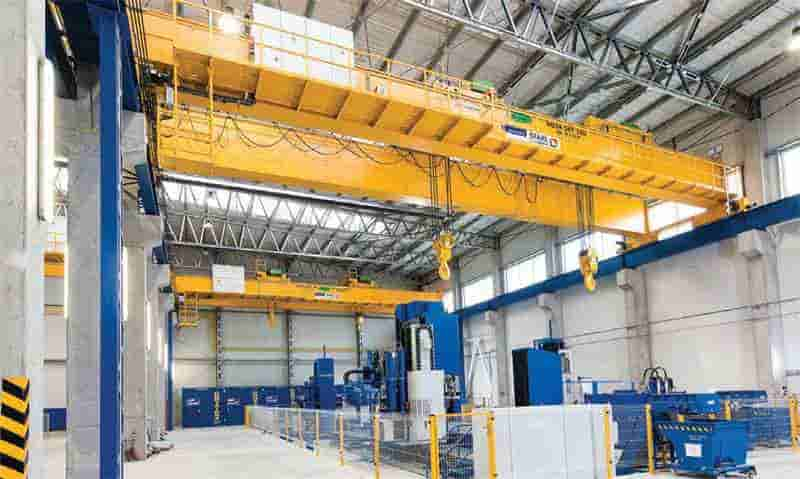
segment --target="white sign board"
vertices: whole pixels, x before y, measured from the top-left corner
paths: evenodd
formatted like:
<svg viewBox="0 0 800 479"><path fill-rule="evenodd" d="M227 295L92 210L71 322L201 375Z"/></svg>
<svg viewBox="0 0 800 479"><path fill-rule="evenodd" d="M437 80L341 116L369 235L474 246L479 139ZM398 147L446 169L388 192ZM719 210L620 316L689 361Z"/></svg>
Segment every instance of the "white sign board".
<svg viewBox="0 0 800 479"><path fill-rule="evenodd" d="M212 275L213 291L219 293L227 293L244 294L245 288L244 267L240 266L219 265L215 264L212 267Z"/></svg>
<svg viewBox="0 0 800 479"><path fill-rule="evenodd" d="M703 457L702 444L686 443L685 446L685 452L687 457L695 458L699 458Z"/></svg>

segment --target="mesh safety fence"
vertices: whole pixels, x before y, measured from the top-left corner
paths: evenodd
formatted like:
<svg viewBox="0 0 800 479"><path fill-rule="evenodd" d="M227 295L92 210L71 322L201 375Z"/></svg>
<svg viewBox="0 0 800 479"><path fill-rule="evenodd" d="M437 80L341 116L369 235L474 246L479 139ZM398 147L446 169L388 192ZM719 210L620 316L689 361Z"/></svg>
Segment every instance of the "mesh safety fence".
<svg viewBox="0 0 800 479"><path fill-rule="evenodd" d="M625 475L649 470L649 460L648 407L643 404L635 404L631 405L612 405L612 415L617 428L617 439L614 449L614 454L617 475Z"/></svg>
<svg viewBox="0 0 800 479"><path fill-rule="evenodd" d="M728 402L726 409L731 419L747 423L749 445L750 449L763 448L791 447L793 443L793 422L796 422L796 403L789 399L735 399Z"/></svg>

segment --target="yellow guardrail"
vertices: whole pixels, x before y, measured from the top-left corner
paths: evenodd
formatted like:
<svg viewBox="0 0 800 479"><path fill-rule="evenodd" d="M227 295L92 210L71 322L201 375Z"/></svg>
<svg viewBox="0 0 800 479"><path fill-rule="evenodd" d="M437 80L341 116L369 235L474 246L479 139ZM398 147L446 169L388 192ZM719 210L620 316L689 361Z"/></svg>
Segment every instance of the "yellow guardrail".
<svg viewBox="0 0 800 479"><path fill-rule="evenodd" d="M790 401L791 436L792 447L795 452L800 453L800 407L797 396L793 396Z"/></svg>

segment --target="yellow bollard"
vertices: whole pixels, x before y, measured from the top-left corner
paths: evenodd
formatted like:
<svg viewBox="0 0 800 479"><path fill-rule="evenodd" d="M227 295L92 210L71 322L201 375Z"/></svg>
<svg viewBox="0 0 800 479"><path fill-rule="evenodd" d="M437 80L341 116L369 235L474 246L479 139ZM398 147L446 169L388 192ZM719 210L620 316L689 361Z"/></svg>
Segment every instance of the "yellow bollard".
<svg viewBox="0 0 800 479"><path fill-rule="evenodd" d="M732 414L731 401L727 399L724 403L724 412L725 420L730 421L733 419Z"/></svg>
<svg viewBox="0 0 800 479"><path fill-rule="evenodd" d="M612 443L611 420L611 412L609 407L606 407L603 412L604 428L605 450L607 470L606 471L607 479L613 479L614 475L614 468Z"/></svg>
<svg viewBox="0 0 800 479"><path fill-rule="evenodd" d="M251 410L250 411L250 406L245 406L244 416L244 420L245 426L249 427L251 424L250 418L250 414Z"/></svg>
<svg viewBox="0 0 800 479"><path fill-rule="evenodd" d="M430 479L440 479L440 458L439 453L438 430L438 421L435 415L431 415L429 418L430 442Z"/></svg>
<svg viewBox="0 0 800 479"><path fill-rule="evenodd" d="M344 419L343 414L340 413L339 418L339 460L340 466L344 466Z"/></svg>
<svg viewBox="0 0 800 479"><path fill-rule="evenodd" d="M319 411L316 411L315 416L315 442L314 447L316 456L319 456L320 440L320 415Z"/></svg>
<svg viewBox="0 0 800 479"><path fill-rule="evenodd" d="M646 420L646 429L647 427L646 435L648 455L648 470L650 474L655 474L654 442L654 436L652 416L652 406L648 403L645 408Z"/></svg>
<svg viewBox="0 0 800 479"><path fill-rule="evenodd" d="M798 400L796 396L793 396L790 400L790 411L791 433L791 438L793 451L797 453L800 452L800 409L798 409Z"/></svg>
<svg viewBox="0 0 800 479"><path fill-rule="evenodd" d="M497 476L496 451L495 422L495 417L494 413L490 411L487 418L487 431L488 453L489 479L495 479Z"/></svg>
<svg viewBox="0 0 800 479"><path fill-rule="evenodd" d="M373 436L374 452L374 463L375 479L380 479L380 424L379 415L377 414L373 416Z"/></svg>

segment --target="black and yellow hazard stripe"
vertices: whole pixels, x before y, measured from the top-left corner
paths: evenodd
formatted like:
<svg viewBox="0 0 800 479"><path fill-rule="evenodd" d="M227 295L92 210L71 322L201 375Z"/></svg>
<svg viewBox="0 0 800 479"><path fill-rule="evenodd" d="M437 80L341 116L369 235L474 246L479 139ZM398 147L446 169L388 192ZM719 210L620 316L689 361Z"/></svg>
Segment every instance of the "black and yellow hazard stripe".
<svg viewBox="0 0 800 479"><path fill-rule="evenodd" d="M30 404L29 399L29 381L27 377L15 376L2 378L2 393L0 393L0 479L24 479L27 475Z"/></svg>

